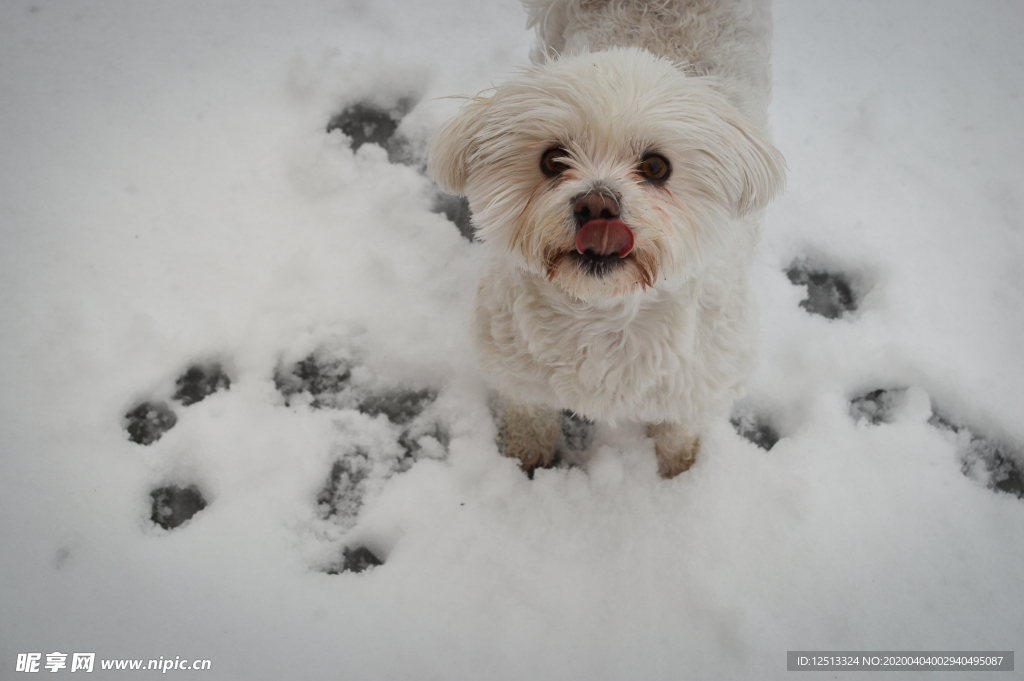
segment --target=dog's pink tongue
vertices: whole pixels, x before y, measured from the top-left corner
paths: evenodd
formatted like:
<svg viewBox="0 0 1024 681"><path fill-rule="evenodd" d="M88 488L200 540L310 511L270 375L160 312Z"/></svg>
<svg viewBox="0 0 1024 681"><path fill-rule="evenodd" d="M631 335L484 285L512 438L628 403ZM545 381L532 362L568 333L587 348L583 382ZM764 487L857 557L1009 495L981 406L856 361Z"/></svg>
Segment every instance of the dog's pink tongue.
<svg viewBox="0 0 1024 681"><path fill-rule="evenodd" d="M580 254L584 254L588 251L598 256L609 256L615 254L623 258L632 250L634 241L632 232L626 224L618 220L595 219L587 222L580 228L577 234L575 243L576 249Z"/></svg>

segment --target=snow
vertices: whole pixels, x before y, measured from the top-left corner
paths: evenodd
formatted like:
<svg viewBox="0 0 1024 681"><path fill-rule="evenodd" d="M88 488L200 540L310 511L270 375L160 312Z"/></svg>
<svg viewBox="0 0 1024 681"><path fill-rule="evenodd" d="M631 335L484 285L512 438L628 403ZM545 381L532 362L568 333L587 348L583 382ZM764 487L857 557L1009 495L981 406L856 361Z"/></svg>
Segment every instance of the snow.
<svg viewBox="0 0 1024 681"><path fill-rule="evenodd" d="M769 422L782 438L767 453L719 423L694 468L670 482L657 478L652 445L636 427L598 428L576 466L538 471L532 481L497 453L485 388L475 371L468 332L478 252L433 205L433 188L418 166L393 163L377 144L351 150L344 134L323 132L330 117L358 101L392 108L404 97L416 103L398 128L414 156L459 103L525 63L531 38L517 2L200 1L10 2L0 4L0 439L0 678L13 677L17 653L95 652L98 659L211 659L209 678L642 679L785 677L786 650L1014 650L1024 636L1024 500L992 489L975 453L996 447L1021 469L1024 368L1018 348L1024 333L1024 139L1020 108L1024 86L1024 10L1014 1L776 2L772 126L790 169L788 191L770 209L754 276L761 308L761 364L741 409ZM344 361L352 376L334 408L313 409L310 395L283 396L274 377L315 353ZM784 274L795 260L846 276L858 308L831 321L798 306L807 293ZM208 504L181 527L161 529L150 520L153 489L195 484ZM150 446L128 441L123 415L143 401L166 401L178 423ZM232 385L188 407L173 399L176 379L196 364L222 366ZM371 398L424 390L437 397L407 424L353 408ZM851 416L850 400L876 389L892 390L882 424ZM344 498L322 501L335 461L362 472ZM344 548L367 547L384 563L359 573L338 570ZM416 461L403 457L402 437L420 439Z"/></svg>

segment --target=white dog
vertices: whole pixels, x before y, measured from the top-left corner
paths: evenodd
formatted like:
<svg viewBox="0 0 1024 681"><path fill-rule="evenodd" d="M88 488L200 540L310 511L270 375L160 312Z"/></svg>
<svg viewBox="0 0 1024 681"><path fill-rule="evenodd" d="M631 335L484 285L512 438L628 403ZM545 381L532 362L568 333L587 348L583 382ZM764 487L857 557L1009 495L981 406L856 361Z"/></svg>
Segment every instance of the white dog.
<svg viewBox="0 0 1024 681"><path fill-rule="evenodd" d="M755 337L748 273L764 207L784 184L784 160L767 140L765 123L770 81L770 18L767 0L526 0L531 24L539 29L533 65L486 96L471 98L431 142L428 167L442 189L468 197L475 227L487 253L477 296L476 332L482 370L504 399L498 434L505 454L519 458L525 470L550 464L562 438L557 411L566 409L590 419L643 421L654 441L661 476L672 477L692 465L703 432L728 410L753 366Z"/></svg>

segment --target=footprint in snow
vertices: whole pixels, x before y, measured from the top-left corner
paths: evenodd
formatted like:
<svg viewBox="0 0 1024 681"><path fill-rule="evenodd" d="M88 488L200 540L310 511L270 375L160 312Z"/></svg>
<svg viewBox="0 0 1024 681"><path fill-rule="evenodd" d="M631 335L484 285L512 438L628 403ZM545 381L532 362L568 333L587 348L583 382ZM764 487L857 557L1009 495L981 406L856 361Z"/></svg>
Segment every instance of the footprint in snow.
<svg viewBox="0 0 1024 681"><path fill-rule="evenodd" d="M438 394L435 389L423 386L398 386L383 388L372 385L372 377L361 370L357 351L343 348L322 348L297 361L279 365L275 373L274 382L286 407L356 412L364 419L345 419L346 438L337 444L333 462L325 475L325 481L314 501L319 519L347 530L355 525L366 497L380 489L386 480L409 469L415 462L423 458L442 459L446 457L449 438L446 426L432 408ZM336 561L320 568L327 573L360 572L384 562L367 546L346 546ZM372 439L378 446L372 447L359 443Z"/></svg>
<svg viewBox="0 0 1024 681"><path fill-rule="evenodd" d="M807 296L799 305L810 314L822 316L828 319L840 319L857 310L864 293L860 291L865 287L857 285L856 277L839 271L834 271L803 258L798 258L784 271L792 284L807 287Z"/></svg>
<svg viewBox="0 0 1024 681"><path fill-rule="evenodd" d="M338 131L350 138L350 146L354 152L364 144L372 143L380 146L388 153L388 161L417 167L421 173L426 173L426 160L423 154L406 138L397 132L402 120L414 106L416 102L412 97L402 97L389 108L367 101L357 102L346 107L329 119L326 128L328 134ZM471 221L471 212L465 198L444 193L436 187L432 203L432 212L444 214L467 240L475 240Z"/></svg>
<svg viewBox="0 0 1024 681"><path fill-rule="evenodd" d="M389 477L406 471L421 458L445 459L449 440L446 425L431 408L439 393L427 386L401 386L379 387L361 364L358 351L344 347L318 350L298 361L278 366L272 379L285 407L355 412L366 418L345 420L346 436L338 445L330 469L325 471L323 487L312 501L320 519L347 529L354 527L366 495L378 490ZM151 446L179 422L175 409L190 407L217 392L230 389L231 379L219 363L196 363L179 375L169 396L156 394L128 410L122 422L130 441L142 446ZM150 493L151 506L150 521L167 530L179 528L208 505L199 485L195 481L157 486ZM345 546L336 562L324 568L329 573L358 572L383 562L366 546ZM360 445L361 438L378 444L377 448ZM363 428L365 433L347 432Z"/></svg>
<svg viewBox="0 0 1024 681"><path fill-rule="evenodd" d="M123 421L123 426L132 442L146 446L150 445L157 441L177 424L177 417L167 400L156 397L138 403L126 412ZM170 399L185 407L192 405L221 390L228 390L232 382L219 363L191 365L175 382L175 391Z"/></svg>
<svg viewBox="0 0 1024 681"><path fill-rule="evenodd" d="M736 432L741 436L762 449L770 451L781 437L779 432L768 415L742 402L734 407L730 417L730 422Z"/></svg>
<svg viewBox="0 0 1024 681"><path fill-rule="evenodd" d="M183 407L189 407L220 391L229 389L232 382L219 363L198 363L191 366L176 379L174 391L169 400L153 397L135 405L124 414L122 424L130 441L143 446L151 446L178 423L177 415L168 402L174 402ZM167 485L155 488L150 492L151 506L150 520L156 525L168 530L178 528L207 506L207 502L196 483L183 486Z"/></svg>
<svg viewBox="0 0 1024 681"><path fill-rule="evenodd" d="M991 490L1011 494L1024 500L1023 453L1006 443L985 435L977 428L966 424L950 416L932 404L932 415L927 422L956 441L962 471L966 476L983 484ZM907 398L907 387L875 389L858 394L851 398L849 405L850 415L854 420L873 426L894 423Z"/></svg>
<svg viewBox="0 0 1024 681"><path fill-rule="evenodd" d="M151 493L151 519L153 523L167 530L176 528L183 524L207 506L207 502L196 485L189 485L183 488L175 485L171 485L154 489Z"/></svg>

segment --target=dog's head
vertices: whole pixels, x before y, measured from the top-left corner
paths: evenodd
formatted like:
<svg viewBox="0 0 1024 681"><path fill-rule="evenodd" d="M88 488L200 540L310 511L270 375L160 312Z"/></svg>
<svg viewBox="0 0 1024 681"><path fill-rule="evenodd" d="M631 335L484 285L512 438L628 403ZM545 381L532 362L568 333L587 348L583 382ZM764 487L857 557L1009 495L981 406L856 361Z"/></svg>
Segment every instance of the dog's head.
<svg viewBox="0 0 1024 681"><path fill-rule="evenodd" d="M639 49L625 48L565 57L530 69L497 88L492 96L472 98L436 136L429 149L429 169L443 190L468 196L479 238L505 248L521 267L538 274L581 300L614 297L655 285L660 277L697 272L719 249L731 247L736 218L763 207L785 182L783 158L744 117L715 90L712 80L684 75L672 62Z"/></svg>

